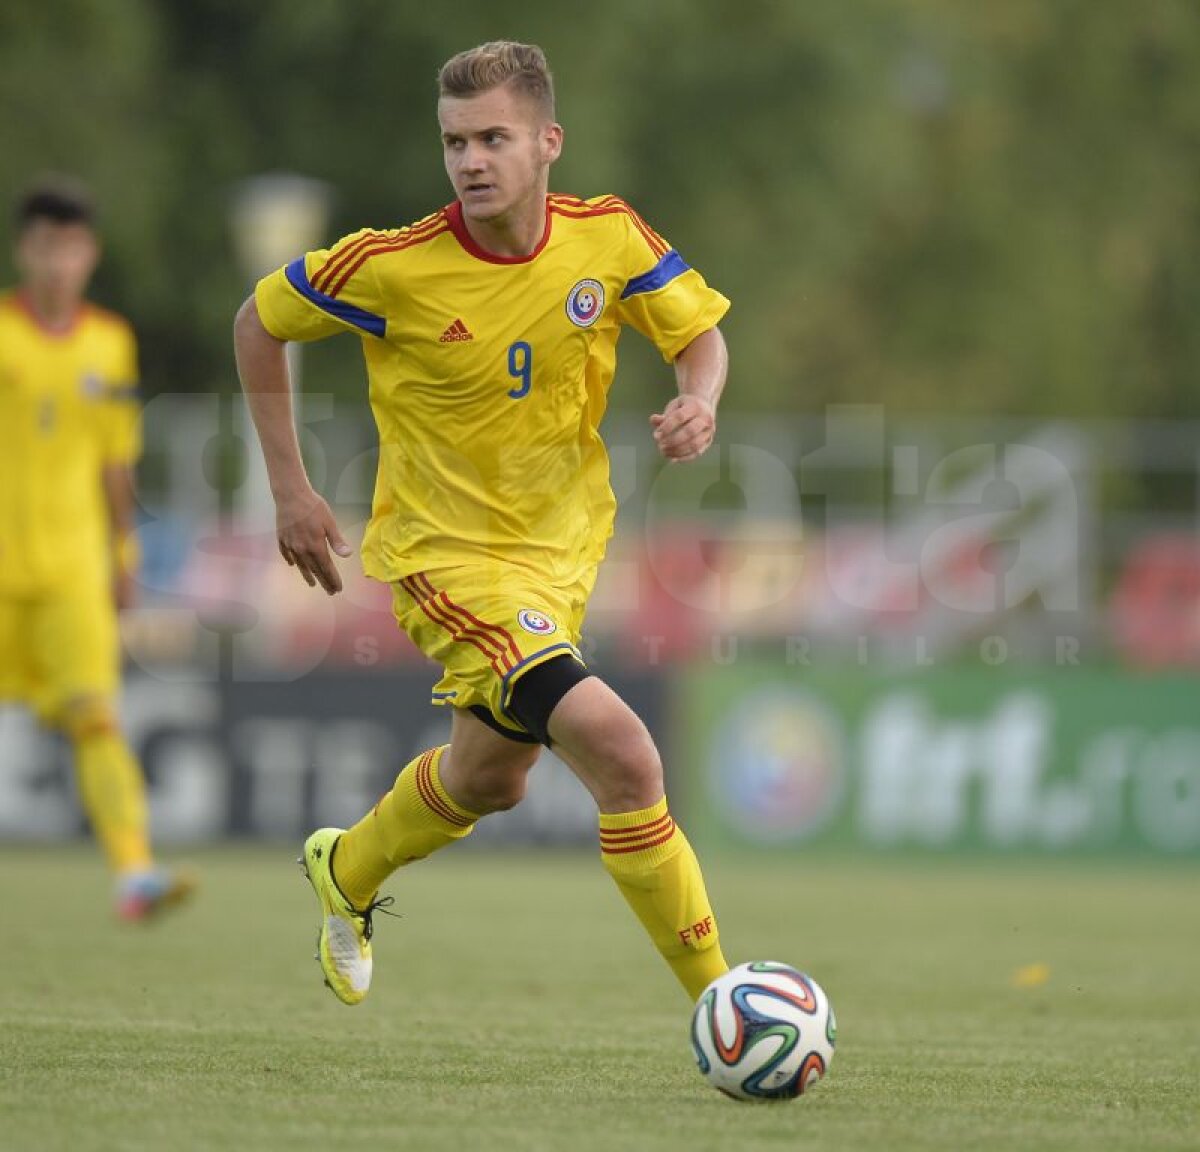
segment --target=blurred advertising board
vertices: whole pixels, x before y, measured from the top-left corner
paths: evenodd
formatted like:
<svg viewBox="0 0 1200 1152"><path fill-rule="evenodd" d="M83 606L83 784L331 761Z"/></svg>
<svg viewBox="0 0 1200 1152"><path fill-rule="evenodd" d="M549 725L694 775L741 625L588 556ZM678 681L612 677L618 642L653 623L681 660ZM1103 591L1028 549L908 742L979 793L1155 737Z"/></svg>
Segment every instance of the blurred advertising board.
<svg viewBox="0 0 1200 1152"><path fill-rule="evenodd" d="M438 674L430 665L359 673L318 671L290 681L218 679L174 682L136 672L127 680L123 703L125 728L143 762L149 783L153 832L159 843L197 843L231 836L294 839L321 825L347 826L357 820L390 788L399 769L420 751L449 739L449 710L429 705L429 690ZM84 829L65 746L15 708L0 708L0 840L48 840L75 837ZM545 751L531 775L527 796L515 809L481 820L470 843L596 844L596 813L590 796L554 754ZM661 680L648 674L617 673L608 679L654 730L660 727L663 710Z"/></svg>
<svg viewBox="0 0 1200 1152"><path fill-rule="evenodd" d="M726 667L696 667L681 677L678 746L690 771L674 786L674 806L691 834L707 845L785 847L838 842L877 848L1024 850L1075 852L1119 850L1178 856L1200 856L1200 679L1185 675L1143 675L1112 669L1072 667L1023 672L987 666L945 666L889 675L861 668L804 669L746 662Z"/></svg>

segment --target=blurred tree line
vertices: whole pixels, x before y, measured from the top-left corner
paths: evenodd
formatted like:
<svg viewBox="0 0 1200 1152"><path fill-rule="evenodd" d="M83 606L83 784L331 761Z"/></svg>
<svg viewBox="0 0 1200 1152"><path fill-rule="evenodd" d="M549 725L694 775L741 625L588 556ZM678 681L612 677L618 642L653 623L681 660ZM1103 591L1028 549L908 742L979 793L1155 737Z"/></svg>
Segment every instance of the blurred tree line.
<svg viewBox="0 0 1200 1152"><path fill-rule="evenodd" d="M460 0L452 8L405 0L119 0L46 0L0 8L0 191L9 199L35 171L74 170L92 182L103 207L107 255L95 295L132 316L143 339L143 373L150 392L233 387L229 323L248 286L230 243L230 201L239 179L282 169L322 178L337 190L330 237L362 225L391 226L419 217L449 200L434 116L434 75L448 54L501 35L542 43L555 70L568 148L551 181L556 191L624 195L736 304L726 326L736 363L729 402L745 408L811 410L827 402L881 402L896 409L1115 416L1195 414L1200 346L1200 10L1191 0L1099 4L1085 0L807 0L803 3L612 0L598 7ZM310 386L361 394L357 350L348 339L320 349L310 362ZM633 385L618 378L614 403L642 406ZM625 381L654 359L638 351Z"/></svg>

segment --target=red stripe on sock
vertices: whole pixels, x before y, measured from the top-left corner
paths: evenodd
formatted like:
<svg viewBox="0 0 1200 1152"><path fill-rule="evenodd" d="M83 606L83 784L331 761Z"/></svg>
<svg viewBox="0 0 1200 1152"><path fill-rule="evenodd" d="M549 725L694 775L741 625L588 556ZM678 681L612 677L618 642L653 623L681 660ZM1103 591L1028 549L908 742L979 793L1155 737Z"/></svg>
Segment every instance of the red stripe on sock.
<svg viewBox="0 0 1200 1152"><path fill-rule="evenodd" d="M669 821L671 817L669 812L665 812L662 816L653 821L637 825L620 828L607 828L601 825L600 832L601 839L626 839L642 837L652 835L661 829L665 822Z"/></svg>
<svg viewBox="0 0 1200 1152"><path fill-rule="evenodd" d="M610 855L625 854L651 849L667 842L675 835L676 827L673 820L664 833L658 837L645 842L616 847L609 847L602 844L601 848L602 854Z"/></svg>
<svg viewBox="0 0 1200 1152"><path fill-rule="evenodd" d="M432 757L432 750L422 755L415 769L415 780L421 800L432 810L443 818L447 818L447 810L438 797L428 776L428 770Z"/></svg>
<svg viewBox="0 0 1200 1152"><path fill-rule="evenodd" d="M429 752L419 763L417 769L417 785L422 799L429 808L448 822L458 827L469 827L474 821L459 815L439 797L432 779L432 763L435 753Z"/></svg>

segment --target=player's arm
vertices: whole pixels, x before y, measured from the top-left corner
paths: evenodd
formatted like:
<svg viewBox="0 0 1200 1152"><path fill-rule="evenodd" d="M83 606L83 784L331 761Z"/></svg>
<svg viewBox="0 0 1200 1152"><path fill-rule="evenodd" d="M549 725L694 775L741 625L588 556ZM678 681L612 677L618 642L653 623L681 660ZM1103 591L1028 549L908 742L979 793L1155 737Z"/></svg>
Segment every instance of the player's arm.
<svg viewBox="0 0 1200 1152"><path fill-rule="evenodd" d="M112 541L113 565L113 593L117 607L121 609L131 607L135 601L136 577L140 564L134 512L135 505L133 468L129 463L112 461L104 464L101 470L101 481Z"/></svg>
<svg viewBox="0 0 1200 1152"><path fill-rule="evenodd" d="M235 351L240 380L261 445L276 506L278 549L287 563L297 568L310 587L319 584L331 596L342 589L342 581L328 549L331 545L338 556L349 556L352 550L341 535L329 506L310 484L302 460L295 428L285 342L266 331L253 295L240 308L234 326Z"/></svg>
<svg viewBox="0 0 1200 1152"><path fill-rule="evenodd" d="M686 461L698 457L710 446L715 434L717 405L725 384L728 367L728 354L723 335L715 325L696 336L674 359L678 395L662 411L649 417L656 443L661 453L670 461Z"/></svg>
<svg viewBox="0 0 1200 1152"><path fill-rule="evenodd" d="M695 459L709 447L715 435L716 407L725 383L729 359L724 339L717 326L729 306L729 300L708 286L701 275L689 266L675 249L626 204L623 211L609 216L610 226L622 231L626 281L618 302L618 322L631 325L647 337L675 368L678 395L661 412L649 417L655 440L663 456L674 462Z"/></svg>

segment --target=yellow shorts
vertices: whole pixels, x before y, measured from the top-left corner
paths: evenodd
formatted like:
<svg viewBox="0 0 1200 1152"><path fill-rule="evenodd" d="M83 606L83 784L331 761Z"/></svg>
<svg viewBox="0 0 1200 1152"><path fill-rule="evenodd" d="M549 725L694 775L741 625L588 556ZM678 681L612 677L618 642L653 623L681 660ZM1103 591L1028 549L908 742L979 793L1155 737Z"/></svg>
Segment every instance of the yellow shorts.
<svg viewBox="0 0 1200 1152"><path fill-rule="evenodd" d="M119 687L120 653L116 611L110 588L105 585L72 584L32 598L0 597L0 701L19 701L34 710L49 725L58 722L65 704L81 698L114 698Z"/></svg>
<svg viewBox="0 0 1200 1152"><path fill-rule="evenodd" d="M503 729L526 735L524 727L507 712L513 688L520 676L545 661L567 653L583 663L578 645L591 580L565 590L538 583L535 576L510 568L501 571L467 567L434 570L405 577L393 585L393 609L399 624L420 650L443 667L444 675L431 694L434 703L462 708L484 707Z"/></svg>

